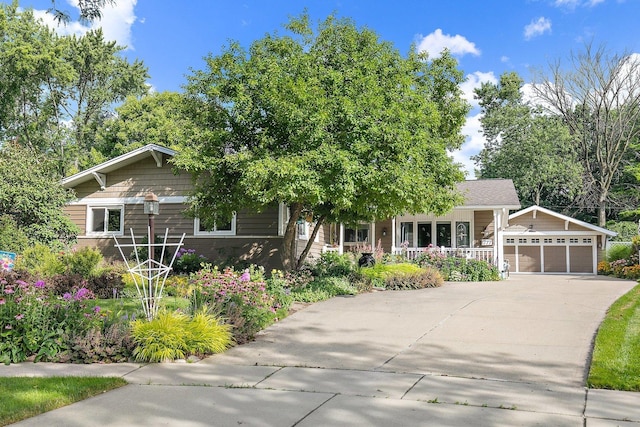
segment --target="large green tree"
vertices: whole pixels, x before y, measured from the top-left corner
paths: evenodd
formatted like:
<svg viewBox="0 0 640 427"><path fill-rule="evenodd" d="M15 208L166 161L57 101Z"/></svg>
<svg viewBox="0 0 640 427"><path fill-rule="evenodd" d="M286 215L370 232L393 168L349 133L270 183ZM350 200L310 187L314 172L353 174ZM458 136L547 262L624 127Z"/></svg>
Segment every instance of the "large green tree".
<svg viewBox="0 0 640 427"><path fill-rule="evenodd" d="M0 6L0 117L0 136L3 141L16 140L22 145L46 154L57 161L59 175L73 173L92 164L87 162L95 141L95 132L102 122L113 114L113 107L129 96L139 96L147 93L147 68L139 61L129 62L119 54L124 48L113 42L105 41L101 30L91 31L82 36L58 36L40 22L35 20L30 10L19 11L16 3Z"/></svg>
<svg viewBox="0 0 640 427"><path fill-rule="evenodd" d="M198 127L194 123L186 109L183 95L176 92L156 92L142 97L128 97L122 105L116 108L116 114L103 122L96 135L97 148L108 158L117 156L147 144L153 143L175 149L186 142L193 141L199 139Z"/></svg>
<svg viewBox="0 0 640 427"><path fill-rule="evenodd" d="M47 157L37 152L14 143L6 143L0 150L0 222L4 227L13 224L9 229L17 228L22 236L26 236L30 244L41 243L57 249L74 239L78 232L77 228L63 211L63 207L74 195L60 185L53 164Z"/></svg>
<svg viewBox="0 0 640 427"><path fill-rule="evenodd" d="M441 57L430 59L412 49L405 57L370 29L357 27L351 20L330 17L313 28L306 14L289 22L287 35L271 34L251 44L247 51L234 42L218 56L208 56L206 69L193 72L185 89L193 104L193 117L204 130L202 140L183 147L176 159L177 165L193 173L197 187L192 199L193 214L210 221L227 221L234 211L245 209L258 210L277 203L287 204L289 212L281 255L284 267L291 270L301 265L320 226L327 221L349 223L387 218L402 213L433 212L441 215L459 201L454 185L464 177L458 166L453 162L447 151L459 147L463 140L460 130L469 109L458 88L464 76L446 50ZM295 249L296 220L312 214L316 224L305 250L298 256Z"/></svg>
<svg viewBox="0 0 640 427"><path fill-rule="evenodd" d="M521 201L524 206L535 204L557 209L568 206L582 188L582 171L576 155L568 129L559 117L544 114L524 101L522 91L523 81L515 72L502 74L499 83L484 83L475 92L483 114L481 119L482 131L487 141L480 153L474 157L480 178L512 178Z"/></svg>

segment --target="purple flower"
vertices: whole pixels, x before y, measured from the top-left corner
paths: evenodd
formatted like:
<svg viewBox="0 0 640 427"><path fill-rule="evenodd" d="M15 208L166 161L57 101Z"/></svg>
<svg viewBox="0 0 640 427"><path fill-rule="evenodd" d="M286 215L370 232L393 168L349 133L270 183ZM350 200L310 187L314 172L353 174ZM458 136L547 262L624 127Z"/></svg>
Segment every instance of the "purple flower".
<svg viewBox="0 0 640 427"><path fill-rule="evenodd" d="M18 320L22 320L24 318L24 314L19 314L15 316L15 319Z"/></svg>
<svg viewBox="0 0 640 427"><path fill-rule="evenodd" d="M86 288L83 287L83 288L78 289L78 290L75 296L75 300L78 301L91 298L90 291Z"/></svg>
<svg viewBox="0 0 640 427"><path fill-rule="evenodd" d="M99 306L95 306L93 310L95 314L96 312L96 314L99 313L100 313L101 309L101 307Z"/></svg>
<svg viewBox="0 0 640 427"><path fill-rule="evenodd" d="M39 280L33 285L37 288L41 289L45 287L46 285L45 281L41 280Z"/></svg>
<svg viewBox="0 0 640 427"><path fill-rule="evenodd" d="M7 289L6 287L4 291L5 293L6 294L12 294L16 291L13 290L13 288L7 287Z"/></svg>
<svg viewBox="0 0 640 427"><path fill-rule="evenodd" d="M71 293L67 292L63 294L62 298L66 301L70 301L73 297Z"/></svg>
<svg viewBox="0 0 640 427"><path fill-rule="evenodd" d="M245 271L240 277L240 281L245 282L251 281L250 280L250 273L247 271Z"/></svg>

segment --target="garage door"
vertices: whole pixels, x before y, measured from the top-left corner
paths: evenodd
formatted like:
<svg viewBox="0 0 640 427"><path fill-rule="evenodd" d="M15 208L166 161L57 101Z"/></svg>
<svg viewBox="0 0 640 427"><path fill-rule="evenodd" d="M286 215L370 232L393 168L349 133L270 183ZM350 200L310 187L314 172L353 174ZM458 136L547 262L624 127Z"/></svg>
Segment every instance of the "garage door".
<svg viewBox="0 0 640 427"><path fill-rule="evenodd" d="M566 247L562 246L543 246L544 254L544 272L554 272L558 273L567 271L566 254Z"/></svg>
<svg viewBox="0 0 640 427"><path fill-rule="evenodd" d="M504 258L509 262L511 272L532 273L595 273L593 269L593 246L584 244L592 241L591 238L570 239L574 241L564 243L565 238L553 239L549 238L547 244L531 245L529 240L526 245L513 245L505 244L504 249Z"/></svg>
<svg viewBox="0 0 640 427"><path fill-rule="evenodd" d="M593 273L593 256L592 247L586 246L569 246L570 260L570 272L575 273Z"/></svg>
<svg viewBox="0 0 640 427"><path fill-rule="evenodd" d="M541 272L541 261L540 248L536 246L519 246L518 251L518 266L519 272Z"/></svg>

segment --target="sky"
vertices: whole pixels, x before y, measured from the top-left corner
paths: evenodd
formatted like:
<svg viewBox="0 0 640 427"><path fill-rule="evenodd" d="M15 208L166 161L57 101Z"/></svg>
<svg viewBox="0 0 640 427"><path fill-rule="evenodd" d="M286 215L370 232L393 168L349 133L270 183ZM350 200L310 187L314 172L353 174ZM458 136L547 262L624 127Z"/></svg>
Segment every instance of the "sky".
<svg viewBox="0 0 640 427"><path fill-rule="evenodd" d="M466 77L462 89L472 108L462 132L467 137L461 149L451 154L462 165L469 179L474 177L474 162L470 159L484 147L484 140L481 133L479 108L473 98L473 90L485 82L497 83L501 73L516 71L526 82L530 82L534 71L548 69L549 64L558 60L568 66L571 53L581 53L589 42L597 47L604 46L612 54L640 53L640 0L393 0L309 0L305 1L283 0L115 0L115 5L105 7L102 19L88 26L73 20L65 26L56 25L46 10L52 6L51 0L19 0L19 7L32 9L61 34L81 34L93 27L102 27L106 39L115 41L127 49L122 53L132 61L136 59L143 61L149 70L151 87L156 91L180 91L188 76L195 70L204 69L204 57L210 54L216 55L233 40L246 47L266 34L285 33L283 26L291 17L298 16L306 9L311 19L317 23L331 14L341 18L351 18L358 27L366 27L376 32L382 40L390 42L404 55L412 48L428 51L431 57L436 56L446 47L453 53ZM57 6L75 16L77 0L57 0Z"/></svg>

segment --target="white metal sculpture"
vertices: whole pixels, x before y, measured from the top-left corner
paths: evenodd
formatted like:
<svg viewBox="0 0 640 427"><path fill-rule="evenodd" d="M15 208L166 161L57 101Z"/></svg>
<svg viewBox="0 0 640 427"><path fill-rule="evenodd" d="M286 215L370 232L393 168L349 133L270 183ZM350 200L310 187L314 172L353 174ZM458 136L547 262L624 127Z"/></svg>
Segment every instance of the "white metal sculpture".
<svg viewBox="0 0 640 427"><path fill-rule="evenodd" d="M147 236L147 243L137 243L131 228L131 244L121 244L114 235L115 245L119 250L128 270L132 277L142 304L145 316L149 320L153 319L157 314L166 279L171 270L179 249L183 244L185 233L182 234L178 243L168 243L168 229L166 229L163 241L159 243L155 243L149 226ZM131 265L130 260L123 252L123 248L132 248L135 265ZM140 249L147 249L146 259L141 259ZM157 261L155 258L156 248L162 248ZM169 264L164 264L165 260L171 256ZM173 248L173 255L166 249Z"/></svg>

